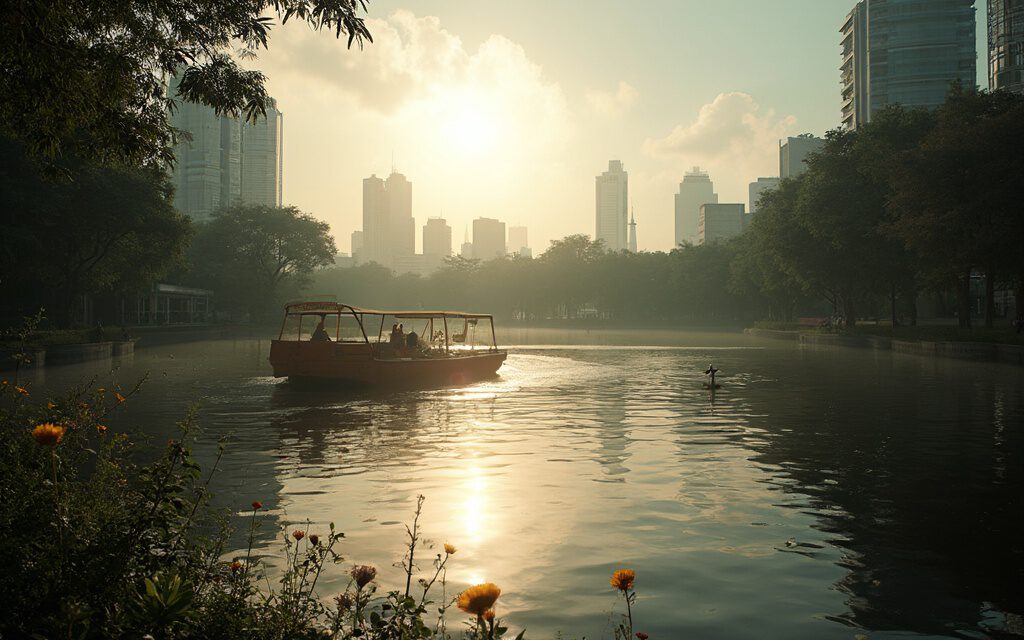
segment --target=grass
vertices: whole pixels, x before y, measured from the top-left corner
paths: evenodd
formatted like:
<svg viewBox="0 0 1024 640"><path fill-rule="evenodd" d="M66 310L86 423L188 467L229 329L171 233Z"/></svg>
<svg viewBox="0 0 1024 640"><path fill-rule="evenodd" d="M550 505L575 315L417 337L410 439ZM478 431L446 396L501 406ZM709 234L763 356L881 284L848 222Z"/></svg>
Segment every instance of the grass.
<svg viewBox="0 0 1024 640"><path fill-rule="evenodd" d="M962 329L956 326L944 325L893 326L880 324L859 324L854 327L841 330L834 329L803 326L794 322L756 322L754 328L787 331L799 331L807 333L839 333L856 336L876 336L908 341L959 342L971 342L1024 345L1024 333L1017 333L1010 327L975 327L968 329Z"/></svg>

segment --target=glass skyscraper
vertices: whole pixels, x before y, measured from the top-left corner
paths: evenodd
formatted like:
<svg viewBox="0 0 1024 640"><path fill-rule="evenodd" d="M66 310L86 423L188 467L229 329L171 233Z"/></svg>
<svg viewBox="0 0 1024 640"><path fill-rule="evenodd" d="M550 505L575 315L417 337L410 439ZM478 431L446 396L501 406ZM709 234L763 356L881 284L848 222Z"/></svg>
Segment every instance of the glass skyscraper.
<svg viewBox="0 0 1024 640"><path fill-rule="evenodd" d="M989 85L992 90L1003 89L1024 94L1024 0L988 0Z"/></svg>

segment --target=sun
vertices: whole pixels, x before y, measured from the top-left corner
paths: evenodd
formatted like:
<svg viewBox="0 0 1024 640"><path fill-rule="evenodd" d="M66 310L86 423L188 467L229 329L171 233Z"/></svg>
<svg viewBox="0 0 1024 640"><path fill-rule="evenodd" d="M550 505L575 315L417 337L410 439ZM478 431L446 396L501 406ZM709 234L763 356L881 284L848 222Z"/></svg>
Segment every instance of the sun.
<svg viewBox="0 0 1024 640"><path fill-rule="evenodd" d="M466 155L477 156L490 152L496 147L499 131L498 123L495 117L486 110L475 107L464 107L456 110L450 115L444 127L444 132L448 143L456 150Z"/></svg>

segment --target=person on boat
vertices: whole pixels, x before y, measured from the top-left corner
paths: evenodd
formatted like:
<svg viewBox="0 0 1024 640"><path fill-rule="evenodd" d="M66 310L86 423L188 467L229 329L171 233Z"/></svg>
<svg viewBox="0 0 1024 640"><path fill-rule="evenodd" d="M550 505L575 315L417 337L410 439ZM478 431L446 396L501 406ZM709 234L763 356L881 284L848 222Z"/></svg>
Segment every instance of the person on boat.
<svg viewBox="0 0 1024 640"><path fill-rule="evenodd" d="M332 342L324 327L325 319L321 317L310 339L311 342Z"/></svg>
<svg viewBox="0 0 1024 640"><path fill-rule="evenodd" d="M402 332L398 323L394 323L391 332L389 341L391 345L397 347L401 345L402 339Z"/></svg>

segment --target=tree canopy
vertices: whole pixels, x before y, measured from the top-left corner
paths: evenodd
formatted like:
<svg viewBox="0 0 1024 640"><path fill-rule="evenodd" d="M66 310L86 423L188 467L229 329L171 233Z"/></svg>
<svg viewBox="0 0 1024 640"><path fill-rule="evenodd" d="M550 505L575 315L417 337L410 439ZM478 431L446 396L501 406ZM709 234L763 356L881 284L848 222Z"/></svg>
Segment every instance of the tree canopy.
<svg viewBox="0 0 1024 640"><path fill-rule="evenodd" d="M0 26L0 133L24 142L33 156L50 160L72 153L86 159L134 164L173 162L171 150L175 135L168 118L177 101L166 93L168 78L181 71L180 99L208 105L221 114L251 118L265 114L268 102L263 73L242 69L236 61L268 47L273 18L303 21L316 30L326 29L346 38L348 47L373 40L360 14L366 12L366 0L152 0L144 3L113 0L16 0L6 7Z"/></svg>

